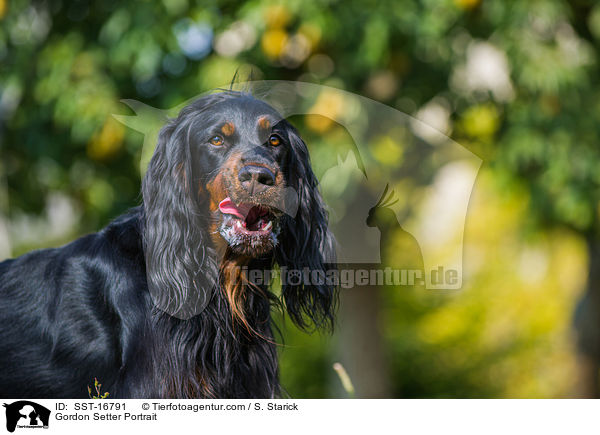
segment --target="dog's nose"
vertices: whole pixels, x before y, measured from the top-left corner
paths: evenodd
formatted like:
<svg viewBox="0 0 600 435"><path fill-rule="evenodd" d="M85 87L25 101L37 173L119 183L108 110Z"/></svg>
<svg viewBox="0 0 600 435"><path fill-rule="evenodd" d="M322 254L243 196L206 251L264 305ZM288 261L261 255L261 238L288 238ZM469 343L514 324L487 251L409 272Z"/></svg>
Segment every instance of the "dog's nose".
<svg viewBox="0 0 600 435"><path fill-rule="evenodd" d="M261 192L265 190L269 187L275 185L275 174L266 167L254 165L247 165L240 169L238 174L238 178L243 187L252 195L252 194Z"/></svg>

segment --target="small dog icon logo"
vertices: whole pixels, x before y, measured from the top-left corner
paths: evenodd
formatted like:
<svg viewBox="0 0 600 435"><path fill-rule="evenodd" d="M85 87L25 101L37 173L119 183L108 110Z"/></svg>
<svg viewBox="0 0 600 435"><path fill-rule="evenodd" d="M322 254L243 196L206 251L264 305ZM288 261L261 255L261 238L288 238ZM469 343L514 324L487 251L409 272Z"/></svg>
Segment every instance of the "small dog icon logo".
<svg viewBox="0 0 600 435"><path fill-rule="evenodd" d="M44 427L42 428L47 428L49 424L50 410L34 402L22 400L8 404L2 404L6 409L6 425L8 432L14 432L16 427L35 428Z"/></svg>

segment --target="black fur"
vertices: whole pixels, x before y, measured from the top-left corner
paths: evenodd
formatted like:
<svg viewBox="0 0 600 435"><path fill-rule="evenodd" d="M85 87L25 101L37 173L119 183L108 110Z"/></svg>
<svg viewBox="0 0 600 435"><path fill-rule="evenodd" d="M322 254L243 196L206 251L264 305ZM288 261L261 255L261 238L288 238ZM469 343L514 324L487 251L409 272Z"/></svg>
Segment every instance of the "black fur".
<svg viewBox="0 0 600 435"><path fill-rule="evenodd" d="M242 301L246 327L235 316L223 286L226 279L220 271L223 262L240 260L229 248L220 253L210 229L219 213L209 208L210 196L197 187L213 181L233 152L274 165L285 175L285 185L298 191L299 208L295 217L281 215L279 243L273 251L247 259L248 268L271 269L275 263L293 269L329 270L334 243L327 227L326 213L309 161L308 150L295 129L283 119L273 127L283 139L283 146L271 149L259 143L249 146L253 136L249 134L255 116L267 112L277 117L273 109L248 95L228 91L205 97L184 108L178 117L165 125L142 185L143 203L95 234L87 235L61 248L40 250L0 263L0 396L4 398L85 398L96 377L112 398L270 398L279 395L277 356L270 316L272 307L281 303L265 286L245 286ZM292 320L303 328L332 326L337 290L325 284L283 286L281 298ZM221 149L205 146L205 137L219 123L231 118L238 120L239 127L229 146Z"/></svg>

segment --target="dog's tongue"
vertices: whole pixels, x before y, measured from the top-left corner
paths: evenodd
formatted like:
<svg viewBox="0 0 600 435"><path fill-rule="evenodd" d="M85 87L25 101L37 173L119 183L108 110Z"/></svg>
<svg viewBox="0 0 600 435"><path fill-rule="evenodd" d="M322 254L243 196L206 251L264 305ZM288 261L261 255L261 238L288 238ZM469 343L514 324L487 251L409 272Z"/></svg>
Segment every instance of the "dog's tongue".
<svg viewBox="0 0 600 435"><path fill-rule="evenodd" d="M252 204L240 204L236 206L229 196L219 203L219 209L222 213L234 215L241 219L245 219L248 214L253 206Z"/></svg>

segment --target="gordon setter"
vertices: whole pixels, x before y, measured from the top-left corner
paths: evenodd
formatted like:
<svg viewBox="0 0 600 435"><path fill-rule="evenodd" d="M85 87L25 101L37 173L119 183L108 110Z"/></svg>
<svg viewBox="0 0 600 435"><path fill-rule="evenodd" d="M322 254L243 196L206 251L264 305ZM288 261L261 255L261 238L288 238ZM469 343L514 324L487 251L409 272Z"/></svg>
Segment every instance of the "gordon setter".
<svg viewBox="0 0 600 435"><path fill-rule="evenodd" d="M61 248L40 250L0 263L0 396L16 398L88 398L88 387L97 378L111 398L272 398L281 395L271 309L283 306L294 323L305 329L332 327L338 290L327 280L281 280L280 291L264 282L249 280L249 271L308 270L322 274L332 271L335 255L334 240L327 227L327 215L309 159L308 149L295 128L270 106L246 93L223 91L195 100L162 128L155 152L142 182L142 203L97 233L87 235Z"/></svg>

